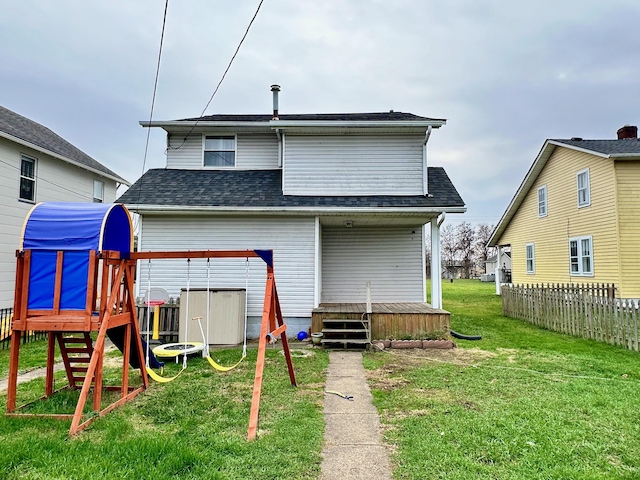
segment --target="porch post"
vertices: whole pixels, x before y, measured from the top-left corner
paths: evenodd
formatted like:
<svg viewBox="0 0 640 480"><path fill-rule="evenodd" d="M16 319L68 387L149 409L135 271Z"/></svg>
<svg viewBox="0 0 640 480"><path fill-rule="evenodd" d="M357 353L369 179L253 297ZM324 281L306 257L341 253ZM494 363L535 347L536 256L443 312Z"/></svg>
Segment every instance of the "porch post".
<svg viewBox="0 0 640 480"><path fill-rule="evenodd" d="M440 236L440 226L437 216L430 221L431 227L431 306L434 308L442 308L442 288L441 265Z"/></svg>
<svg viewBox="0 0 640 480"><path fill-rule="evenodd" d="M495 279L496 295L501 295L501 268L500 264L502 249L501 245L497 245L497 254L495 272Z"/></svg>
<svg viewBox="0 0 640 480"><path fill-rule="evenodd" d="M321 297L322 277L321 273L322 263L322 246L321 244L322 240L320 218L315 216L314 249L314 308L317 308L321 302Z"/></svg>

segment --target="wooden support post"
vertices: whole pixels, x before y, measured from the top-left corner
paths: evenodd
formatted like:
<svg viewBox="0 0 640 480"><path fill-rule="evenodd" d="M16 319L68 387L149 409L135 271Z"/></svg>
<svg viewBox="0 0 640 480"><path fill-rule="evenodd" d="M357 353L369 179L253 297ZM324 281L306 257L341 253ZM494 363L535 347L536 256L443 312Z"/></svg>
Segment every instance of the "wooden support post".
<svg viewBox="0 0 640 480"><path fill-rule="evenodd" d="M83 385L70 429L69 434L74 435L79 431L84 409L91 385L91 380L94 376L98 367L102 368L101 358L104 354L104 346L106 334L109 326L109 319L114 308L118 297L117 293L119 291L124 272L124 268L119 268L115 275L106 311L96 340L95 345L86 374L85 381ZM126 344L123 348L130 348Z"/></svg>
<svg viewBox="0 0 640 480"><path fill-rule="evenodd" d="M283 350L287 365L288 371L290 377L291 385L297 386L297 383L291 355L285 330L284 334L281 337L283 346ZM275 307L277 321L280 326L284 326L286 328L279 301L276 285L274 281L273 287L275 302Z"/></svg>
<svg viewBox="0 0 640 480"><path fill-rule="evenodd" d="M49 397L53 394L54 378L55 347L55 333L50 331L48 334L47 363L46 365L45 388L45 397Z"/></svg>
<svg viewBox="0 0 640 480"><path fill-rule="evenodd" d="M8 389L6 409L7 413L15 412L16 406L17 380L21 332L20 330L13 330L11 338L9 371L8 374Z"/></svg>
<svg viewBox="0 0 640 480"><path fill-rule="evenodd" d="M56 257L56 265L54 285L53 310L53 315L59 315L60 313L61 294L62 288L62 278L64 258L64 251L58 251Z"/></svg>
<svg viewBox="0 0 640 480"><path fill-rule="evenodd" d="M255 439L257 434L259 415L259 408L264 367L267 341L266 341L271 314L273 287L273 275L268 273L265 291L264 305L261 324L255 374L251 408L250 413L249 425L246 439L250 441Z"/></svg>

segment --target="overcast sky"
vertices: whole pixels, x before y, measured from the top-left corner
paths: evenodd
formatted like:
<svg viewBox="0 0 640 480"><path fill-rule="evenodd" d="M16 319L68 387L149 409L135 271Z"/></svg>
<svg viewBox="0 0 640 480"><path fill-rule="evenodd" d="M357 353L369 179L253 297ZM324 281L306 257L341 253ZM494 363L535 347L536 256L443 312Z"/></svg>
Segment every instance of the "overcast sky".
<svg viewBox="0 0 640 480"><path fill-rule="evenodd" d="M446 125L432 135L428 145L429 165L444 167L468 206L468 213L449 220L497 223L546 138L615 138L619 126L640 123L640 1L636 0L383 0L266 0L225 81L206 113L271 113L270 84L281 84L280 113L326 113L399 111L448 120ZM0 104L49 128L133 183L142 173L146 131L137 122L149 119L165 0L0 0ZM256 9L259 0L170 0L154 117L154 121L200 116ZM164 167L164 131L153 128L146 168Z"/></svg>

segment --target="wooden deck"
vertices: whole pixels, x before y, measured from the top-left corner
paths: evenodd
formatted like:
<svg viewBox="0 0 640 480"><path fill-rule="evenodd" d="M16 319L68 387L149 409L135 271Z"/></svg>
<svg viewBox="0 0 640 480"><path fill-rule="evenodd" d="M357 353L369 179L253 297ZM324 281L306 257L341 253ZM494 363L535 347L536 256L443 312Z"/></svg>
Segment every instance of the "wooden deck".
<svg viewBox="0 0 640 480"><path fill-rule="evenodd" d="M450 322L450 313L444 310L434 308L426 302L402 302L400 303L372 303L371 324L371 340L386 339L430 338L435 336L448 338ZM317 332L322 331L324 319L361 319L366 311L366 303L324 303L312 311L312 331Z"/></svg>

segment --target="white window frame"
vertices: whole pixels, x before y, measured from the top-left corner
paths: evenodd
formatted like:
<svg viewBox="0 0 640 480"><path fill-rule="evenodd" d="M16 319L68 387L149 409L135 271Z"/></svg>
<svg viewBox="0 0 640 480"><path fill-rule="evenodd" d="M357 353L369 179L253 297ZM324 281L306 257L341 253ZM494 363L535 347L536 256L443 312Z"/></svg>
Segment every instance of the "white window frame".
<svg viewBox="0 0 640 480"><path fill-rule="evenodd" d="M103 203L104 201L105 182L98 180L94 180L93 185L93 203ZM96 187L98 187L98 192Z"/></svg>
<svg viewBox="0 0 640 480"><path fill-rule="evenodd" d="M577 172L576 176L577 198L578 208L589 207L591 203L590 192L590 176L589 169L587 168ZM581 187L580 182L581 175L586 179L586 184ZM581 192L584 192L584 200L581 199Z"/></svg>
<svg viewBox="0 0 640 480"><path fill-rule="evenodd" d="M527 274L535 274L535 243L527 243L525 246L526 271ZM531 253L531 255L528 254Z"/></svg>
<svg viewBox="0 0 640 480"><path fill-rule="evenodd" d="M537 191L538 193L538 217L543 218L541 217L546 217L548 213L547 189L546 185L540 186ZM543 198L541 201L541 192L543 194Z"/></svg>
<svg viewBox="0 0 640 480"><path fill-rule="evenodd" d="M37 166L37 159L27 155L21 154L20 165L20 172L19 183L18 196L19 200L24 202L35 203L36 193ZM22 184L24 180L32 182L33 185L32 190L33 194L33 198L24 198L22 195ZM29 161L33 163L33 177L30 177L23 175L22 166L22 161Z"/></svg>
<svg viewBox="0 0 640 480"><path fill-rule="evenodd" d="M571 276L594 276L594 266L593 241L592 236L587 236L569 237L569 257L570 263L569 268ZM572 248L572 244L575 242L576 248L576 255L573 255ZM585 254L585 241L588 246L588 254Z"/></svg>
<svg viewBox="0 0 640 480"><path fill-rule="evenodd" d="M202 164L204 168L221 169L231 169L236 167L237 163L237 135L221 134L203 134L202 145L203 150L202 157ZM205 165L205 157L206 153L211 151L230 152L234 152L234 161L233 165ZM233 138L234 144L233 150L229 149L215 150L207 150L206 146L206 142L207 138Z"/></svg>

